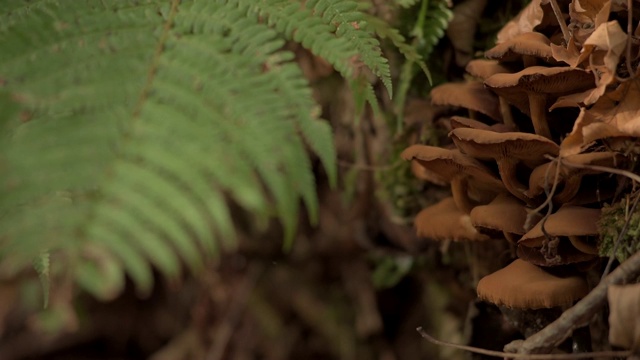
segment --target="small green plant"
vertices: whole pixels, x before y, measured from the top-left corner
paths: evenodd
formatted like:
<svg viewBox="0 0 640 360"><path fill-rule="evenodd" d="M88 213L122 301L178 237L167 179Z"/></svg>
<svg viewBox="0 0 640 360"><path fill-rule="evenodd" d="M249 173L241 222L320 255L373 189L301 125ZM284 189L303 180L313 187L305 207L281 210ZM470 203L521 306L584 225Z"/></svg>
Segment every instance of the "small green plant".
<svg viewBox="0 0 640 360"><path fill-rule="evenodd" d="M621 262L640 250L640 209L637 208L630 214L630 203L627 198L611 205L605 205L602 210L601 220L598 225L600 234L599 252L601 256L610 257L614 252L618 238L620 238L615 254L616 259ZM621 238L620 234L626 227L626 230Z"/></svg>

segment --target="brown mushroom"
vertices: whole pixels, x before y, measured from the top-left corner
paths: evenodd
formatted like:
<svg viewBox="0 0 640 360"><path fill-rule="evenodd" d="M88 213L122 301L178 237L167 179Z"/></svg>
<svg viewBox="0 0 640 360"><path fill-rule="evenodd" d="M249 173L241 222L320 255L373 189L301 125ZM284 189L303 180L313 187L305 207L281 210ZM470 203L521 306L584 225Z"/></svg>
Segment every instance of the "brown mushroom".
<svg viewBox="0 0 640 360"><path fill-rule="evenodd" d="M451 131L449 135L453 140L457 148L463 153L475 158L485 160L493 159L497 162L501 178L505 188L514 195L528 204L532 200L525 195L527 188L521 184L517 175L517 164L522 161L529 166L534 167L546 161L544 157L546 154L557 155L559 150L556 144L546 138L533 134L515 132L499 133L485 130L465 128L459 128Z"/></svg>
<svg viewBox="0 0 640 360"><path fill-rule="evenodd" d="M443 179L450 182L452 194L456 204L459 209L468 214L474 206L473 201L469 198L467 190L468 181L471 177L479 182L485 184L488 190L492 189L496 192L503 188L502 183L489 169L473 158L464 155L455 149L451 150L437 147L422 145L413 145L403 151L401 157L406 160L413 160L418 162L424 167L438 176Z"/></svg>
<svg viewBox="0 0 640 360"><path fill-rule="evenodd" d="M600 209L593 209L584 207L564 205L555 213L550 215L545 221L541 221L522 237L518 243L518 257L542 266L552 266L589 261L598 257L598 250L595 243L588 238L594 239L598 234L597 223L600 218Z"/></svg>
<svg viewBox="0 0 640 360"><path fill-rule="evenodd" d="M468 214L458 209L453 198L449 197L442 200L436 204L426 208L419 212L414 221L414 223L418 236L434 240L475 241L489 240L488 236L479 233L471 224Z"/></svg>
<svg viewBox="0 0 640 360"><path fill-rule="evenodd" d="M430 93L432 105L461 107L469 110L472 119L474 112L479 112L489 117L498 122L502 122L499 106L499 101L495 94L485 88L482 82L474 81L473 82L457 83L446 83L433 88Z"/></svg>
<svg viewBox="0 0 640 360"><path fill-rule="evenodd" d="M500 73L512 73L513 71L508 67L495 60L479 59L475 59L468 63L465 69L469 74L482 80L483 81L493 75ZM506 99L502 96L498 96L501 115L504 123L506 125L513 128L513 130L517 130L513 117L510 106Z"/></svg>
<svg viewBox="0 0 640 360"><path fill-rule="evenodd" d="M505 62L522 61L525 68L535 66L537 62L537 58L541 58L546 62L555 63L552 52L549 39L543 34L536 32L527 32L510 39L495 46L485 52L485 57L489 59L493 59Z"/></svg>
<svg viewBox="0 0 640 360"><path fill-rule="evenodd" d="M567 203L573 199L579 191L583 176L588 175L599 174L600 172L592 170L565 165L560 168L558 175L558 182L564 184L559 192L554 195L554 201L563 204ZM536 167L531 174L529 180L529 190L527 190L526 195L532 198L541 195L544 191L545 185L550 189L553 183L557 169L558 161L553 161ZM563 158L561 161L581 165L594 165L612 167L620 166L625 158L620 154L613 152L592 152L572 155Z"/></svg>
<svg viewBox="0 0 640 360"><path fill-rule="evenodd" d="M527 210L524 204L509 194L502 193L497 195L493 201L486 205L475 206L470 213L471 224L481 233L486 234L492 234L494 238L496 231L514 245L517 242L516 238L526 233L524 227L527 217Z"/></svg>
<svg viewBox="0 0 640 360"><path fill-rule="evenodd" d="M512 132L517 129L502 123L497 123L492 125L488 125L482 122L473 119L457 116L452 116L450 119L450 130L458 128L469 128L486 130L498 132Z"/></svg>
<svg viewBox="0 0 640 360"><path fill-rule="evenodd" d="M482 300L510 308L529 309L537 309L569 306L587 294L589 290L586 280L581 276L560 277L550 274L537 266L517 258L508 266L481 279L478 284L477 289L478 297Z"/></svg>
<svg viewBox="0 0 640 360"><path fill-rule="evenodd" d="M581 69L566 67L550 67L533 66L513 74L496 74L485 80L485 85L499 95L516 105L521 102L521 94L526 94L528 101L528 107L535 133L550 139L551 133L547 121L547 101L550 95L558 96L586 90L595 87L593 74Z"/></svg>

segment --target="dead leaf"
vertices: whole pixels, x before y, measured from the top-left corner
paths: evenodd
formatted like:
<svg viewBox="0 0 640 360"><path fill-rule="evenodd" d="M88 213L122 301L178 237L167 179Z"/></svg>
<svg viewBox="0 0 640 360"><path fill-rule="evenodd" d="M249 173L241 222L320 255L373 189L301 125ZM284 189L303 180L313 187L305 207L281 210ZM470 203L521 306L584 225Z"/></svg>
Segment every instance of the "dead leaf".
<svg viewBox="0 0 640 360"><path fill-rule="evenodd" d="M603 23L608 20L611 6L611 1L593 0L573 0L569 6L570 22L568 26L572 33L575 40L578 44L583 44L586 39Z"/></svg>
<svg viewBox="0 0 640 360"><path fill-rule="evenodd" d="M598 74L597 84L596 88L592 90L590 94L586 96L582 102L585 105L590 105L595 103L605 92L608 86L612 85L616 80L616 70L621 56L626 46L627 36L617 21L611 21L602 24L593 32L585 42L581 53L575 63L579 64L589 58L589 69Z"/></svg>
<svg viewBox="0 0 640 360"><path fill-rule="evenodd" d="M640 107L637 106L637 102L640 97L640 79L632 79L618 86L616 90L606 93L589 109L582 108L580 113L574 124L573 131L562 141L560 153L563 156L579 153L591 143L596 140L614 137L640 136Z"/></svg>
<svg viewBox="0 0 640 360"><path fill-rule="evenodd" d="M630 285L611 285L608 289L608 299L610 311L609 320L610 329L609 334L609 341L611 344L629 349L633 352L640 350L640 284L634 284Z"/></svg>
<svg viewBox="0 0 640 360"><path fill-rule="evenodd" d="M585 98L590 95L593 90L594 89L590 89L585 91L564 96L559 97L553 105L549 109L550 112L557 108L576 107L583 107Z"/></svg>
<svg viewBox="0 0 640 360"><path fill-rule="evenodd" d="M581 63L578 61L580 57L580 51L576 45L573 37L571 37L568 43L566 49L564 46L551 43L550 46L552 51L552 55L555 60L564 62L575 68Z"/></svg>
<svg viewBox="0 0 640 360"><path fill-rule="evenodd" d="M502 43L521 34L533 31L535 27L541 24L544 17L544 12L541 6L541 0L533 0L514 18L507 23L498 33L496 43Z"/></svg>

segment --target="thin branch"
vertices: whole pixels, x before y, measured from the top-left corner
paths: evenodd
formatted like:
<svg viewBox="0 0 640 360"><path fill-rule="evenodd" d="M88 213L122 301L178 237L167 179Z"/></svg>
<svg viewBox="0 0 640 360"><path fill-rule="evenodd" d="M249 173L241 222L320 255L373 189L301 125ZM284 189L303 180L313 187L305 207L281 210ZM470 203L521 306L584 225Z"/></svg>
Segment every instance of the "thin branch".
<svg viewBox="0 0 640 360"><path fill-rule="evenodd" d="M545 360L581 359L596 357L627 357L631 355L631 351L613 351L593 352L569 354L525 354L509 353L484 349L471 346L463 345L442 341L434 338L424 331L421 326L416 329L423 338L436 345L449 347L484 355L512 359Z"/></svg>
<svg viewBox="0 0 640 360"><path fill-rule="evenodd" d="M540 211L549 205L548 211L541 221L542 221L542 231L546 238L550 238L549 237L545 230L544 226L546 219L550 216L552 209L552 199L555 194L558 182L560 166L558 158L550 160L553 162L557 161L553 184L551 189L549 192L548 187L549 171L551 167L547 168L545 175L545 182L544 187L547 198L541 205L535 209L528 211L524 227L525 230L529 230L533 224L531 224L534 214L540 214Z"/></svg>
<svg viewBox="0 0 640 360"><path fill-rule="evenodd" d="M629 171L604 166L592 165L580 164L569 162L563 159L558 158L561 164L564 165L580 169L584 169L610 173L627 177L639 184L640 184L640 176ZM554 157L548 157L552 159Z"/></svg>
<svg viewBox="0 0 640 360"><path fill-rule="evenodd" d="M622 263L592 290L589 294L579 301L571 308L563 312L561 316L542 330L523 341L515 341L505 346L505 351L522 354L536 354L548 352L555 348L571 335L573 330L588 323L594 314L600 310L606 303L607 292L609 285L621 284L631 281L640 275L640 250Z"/></svg>
<svg viewBox="0 0 640 360"><path fill-rule="evenodd" d="M628 0L627 2L628 10L627 8L628 14L627 33L626 56L626 66L630 77L634 77L635 73L632 67L631 62L631 56L632 34L633 30L632 26L633 22L633 0Z"/></svg>
<svg viewBox="0 0 640 360"><path fill-rule="evenodd" d="M562 31L565 42L565 44L568 44L570 39L571 35L564 19L564 15L562 13L556 0L550 0L549 2L557 19L557 20Z"/></svg>

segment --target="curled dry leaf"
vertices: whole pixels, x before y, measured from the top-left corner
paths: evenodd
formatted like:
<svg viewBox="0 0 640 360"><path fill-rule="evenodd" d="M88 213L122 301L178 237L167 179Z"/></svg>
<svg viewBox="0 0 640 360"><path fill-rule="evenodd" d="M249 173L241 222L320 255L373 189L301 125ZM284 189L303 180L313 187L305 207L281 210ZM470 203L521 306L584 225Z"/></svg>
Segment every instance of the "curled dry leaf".
<svg viewBox="0 0 640 360"><path fill-rule="evenodd" d="M634 352L640 351L640 284L635 284L631 285L611 285L608 289L608 300L610 309L609 322L610 327L609 338L610 343L614 345L630 349Z"/></svg>
<svg viewBox="0 0 640 360"><path fill-rule="evenodd" d="M599 28L601 24L607 21L609 16L611 5L611 1L593 0L573 0L569 6L570 23L569 27L572 31L573 37L578 44L583 44L588 37L593 33L595 29Z"/></svg>
<svg viewBox="0 0 640 360"><path fill-rule="evenodd" d="M582 108L571 133L567 136L561 144L560 155L565 156L578 153L592 142L596 140L612 137L635 136L640 136L640 109L637 105L637 100L640 96L640 84L638 79L633 79L622 84L614 91L603 95L594 105L591 109Z"/></svg>
<svg viewBox="0 0 640 360"><path fill-rule="evenodd" d="M591 52L590 67L592 71L600 73L596 88L582 101L586 105L594 104L604 93L607 87L615 81L616 77L616 70L621 56L626 46L627 35L622 29L617 21L610 21L599 26L584 43L583 53Z"/></svg>
<svg viewBox="0 0 640 360"><path fill-rule="evenodd" d="M505 25L498 33L496 43L502 43L521 34L533 31L535 27L541 24L544 17L544 12L541 6L541 0L534 0L526 6L519 14Z"/></svg>

